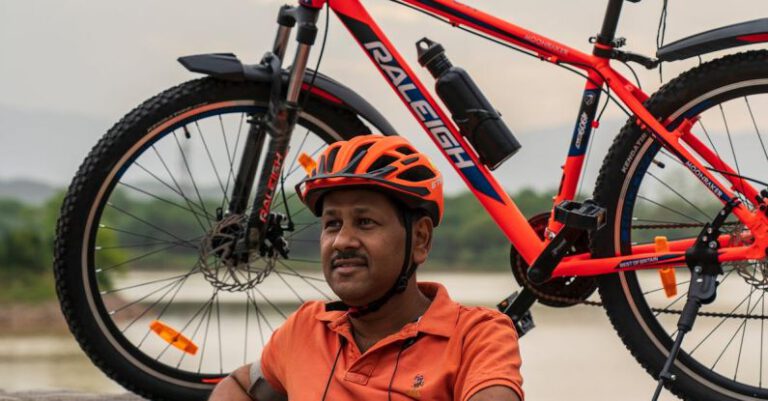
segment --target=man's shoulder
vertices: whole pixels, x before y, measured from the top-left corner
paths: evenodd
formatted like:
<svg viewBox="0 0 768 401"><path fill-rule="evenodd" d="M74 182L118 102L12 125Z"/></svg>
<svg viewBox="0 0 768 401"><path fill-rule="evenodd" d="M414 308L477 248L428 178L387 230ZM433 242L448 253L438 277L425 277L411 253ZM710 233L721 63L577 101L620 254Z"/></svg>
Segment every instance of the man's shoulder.
<svg viewBox="0 0 768 401"><path fill-rule="evenodd" d="M303 331L321 322L316 318L323 313L325 309L325 304L320 301L307 301L287 317L284 323L281 324L277 331L282 331L284 335L296 331Z"/></svg>
<svg viewBox="0 0 768 401"><path fill-rule="evenodd" d="M490 326L495 326L499 329L509 328L514 331L514 326L510 318L506 315L497 310L492 309L480 306L468 306L459 304L459 310L457 326L458 331L466 333L470 331L481 330L485 327Z"/></svg>
<svg viewBox="0 0 768 401"><path fill-rule="evenodd" d="M325 312L325 303L321 301L306 301L288 318L297 322L301 322L312 323L318 321L317 317Z"/></svg>

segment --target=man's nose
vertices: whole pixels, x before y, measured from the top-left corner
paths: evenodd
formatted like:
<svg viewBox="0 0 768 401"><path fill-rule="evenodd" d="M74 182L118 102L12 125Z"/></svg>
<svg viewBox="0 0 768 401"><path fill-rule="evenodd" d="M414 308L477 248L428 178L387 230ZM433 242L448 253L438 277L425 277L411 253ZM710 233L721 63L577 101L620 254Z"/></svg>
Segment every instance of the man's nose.
<svg viewBox="0 0 768 401"><path fill-rule="evenodd" d="M334 239L333 245L335 250L355 249L360 247L360 242L355 229L348 224L343 224Z"/></svg>

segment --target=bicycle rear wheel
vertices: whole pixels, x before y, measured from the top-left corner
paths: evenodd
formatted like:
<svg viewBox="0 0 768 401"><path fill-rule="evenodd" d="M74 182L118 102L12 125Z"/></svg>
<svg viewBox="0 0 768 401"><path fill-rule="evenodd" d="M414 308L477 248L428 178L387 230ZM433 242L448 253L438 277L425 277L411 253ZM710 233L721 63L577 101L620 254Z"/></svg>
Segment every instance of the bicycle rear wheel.
<svg viewBox="0 0 768 401"><path fill-rule="evenodd" d="M666 236L669 240L696 237L705 222L710 222L722 206L691 172L647 133L629 121L615 140L603 164L595 191L595 200L608 209L609 225L592 239L593 250L599 257L630 253L634 244L652 242L655 236ZM767 400L768 349L765 345L766 293L768 289L768 263L763 259L724 264L716 302L703 307L692 332L686 336L681 352L673 368L676 379L670 386L671 391L682 398L693 400ZM765 117L768 101L768 52L758 51L728 56L699 66L668 83L647 101L646 106L661 121L666 121L671 130L685 118L698 118L691 131L743 176L768 182L768 121ZM608 316L628 349L654 378L658 376L677 332L676 324L687 294L689 275L687 267L675 268L677 279L676 295L667 297L657 271L624 272L599 278L599 288ZM751 234L732 215L725 228L745 242ZM733 188L747 207L754 208L754 202L740 194L738 185Z"/></svg>
<svg viewBox="0 0 768 401"><path fill-rule="evenodd" d="M222 211L226 211L249 127L249 121L265 113L270 92L267 84L224 82L206 78L185 83L153 97L128 114L101 139L82 164L67 193L58 223L55 253L55 277L62 308L72 333L93 362L114 380L135 393L154 400L205 400L215 384L235 368L258 359L273 330L303 302L312 299L330 299L333 293L327 288L320 269L317 221L295 197L294 185L306 174L296 160L299 153L316 155L332 142L371 132L351 110L311 100L300 116L271 209L291 216L295 229L285 235L291 249L289 259L268 256L244 269L230 268L216 262L218 256L209 244L228 235L228 227L220 222Z"/></svg>

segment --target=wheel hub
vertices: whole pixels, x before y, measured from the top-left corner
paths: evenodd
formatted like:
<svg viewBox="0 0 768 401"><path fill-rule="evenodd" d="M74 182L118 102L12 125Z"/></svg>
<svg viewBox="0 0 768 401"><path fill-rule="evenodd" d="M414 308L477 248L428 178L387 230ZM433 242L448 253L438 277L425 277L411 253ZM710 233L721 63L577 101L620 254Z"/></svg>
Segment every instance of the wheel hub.
<svg viewBox="0 0 768 401"><path fill-rule="evenodd" d="M250 290L265 280L273 270L276 262L277 254L273 252L260 256L247 251L247 247L241 246L244 242L248 216L238 215L227 216L216 222L209 232L202 240L199 264L204 277L213 287L230 292L240 292Z"/></svg>
<svg viewBox="0 0 768 401"><path fill-rule="evenodd" d="M733 262L732 265L742 279L748 284L758 290L768 291L768 261L764 258L759 260L748 260ZM737 224L730 234L731 236L729 243L730 246L743 246L750 245L754 242L754 238L746 227L742 224Z"/></svg>

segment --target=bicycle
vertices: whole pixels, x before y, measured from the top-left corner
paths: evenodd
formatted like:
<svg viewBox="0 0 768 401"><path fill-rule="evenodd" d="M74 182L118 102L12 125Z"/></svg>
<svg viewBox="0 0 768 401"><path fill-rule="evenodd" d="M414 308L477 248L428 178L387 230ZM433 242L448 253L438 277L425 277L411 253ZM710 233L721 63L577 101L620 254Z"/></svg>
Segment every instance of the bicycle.
<svg viewBox="0 0 768 401"><path fill-rule="evenodd" d="M450 89L440 95L454 119L447 116L358 0L302 0L297 7L281 7L275 44L259 65L244 65L232 53L181 57L186 68L211 76L176 86L146 101L119 121L90 152L70 186L57 228L55 271L57 290L71 330L93 362L123 386L152 399L201 399L233 368L258 357L257 339L262 343L291 306L309 296L331 298L310 274L314 223L287 192L326 143L375 130L387 136L397 132L372 105L341 84L306 67L317 33L316 22L323 7L334 11L512 243L512 272L524 289L501 303L523 334L530 326L529 306L535 301L560 308L585 302L596 289L617 332L641 365L680 397L694 399L768 399L768 390L762 389L762 358L739 378L742 356L720 363L738 334L743 349L749 321L761 322L750 333L748 348L762 348L764 294L752 295L768 287L765 275L766 192L754 187L760 172L738 163L725 110L738 105L754 124L761 150L766 151L752 106L760 106L768 86L767 51L742 52L708 62L677 77L651 97L610 67L610 60L638 63L646 67L745 44L768 41L767 19L724 27L663 46L655 59L619 50L624 40L614 37L623 1L610 0L591 56L462 4L444 0L396 0L501 44L512 46L556 65L585 71L586 83L560 187L551 209L527 221L489 171L517 150L499 116L477 88ZM630 117L605 158L592 202L573 202L585 154L603 95L621 104ZM440 83L449 51L426 39L416 44L423 63ZM712 139L710 119L722 114L723 130L736 166L728 165ZM686 325L706 328L703 332L681 330L700 342L694 347L680 348L683 336L677 334L678 314ZM737 328L722 350L707 342L726 323ZM290 33L296 25L298 46L292 67L282 69ZM221 318L239 315L238 330L221 330ZM697 186L664 181L676 169ZM454 94L477 96L475 105L457 105ZM654 198L661 189L678 197L661 202ZM672 308L686 296L686 312ZM308 131L291 135L297 123ZM173 174L173 161L184 174ZM165 264L185 267L159 270ZM198 291L211 294L199 300ZM712 323L704 317L724 318Z"/></svg>

